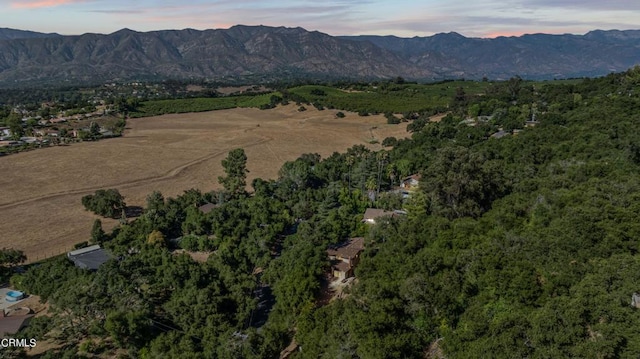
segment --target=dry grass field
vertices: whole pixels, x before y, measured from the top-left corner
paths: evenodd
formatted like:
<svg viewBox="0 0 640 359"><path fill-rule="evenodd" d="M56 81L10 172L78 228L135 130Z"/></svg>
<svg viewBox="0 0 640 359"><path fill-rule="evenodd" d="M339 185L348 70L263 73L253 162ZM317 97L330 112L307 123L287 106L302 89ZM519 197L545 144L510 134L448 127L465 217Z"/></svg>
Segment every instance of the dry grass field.
<svg viewBox="0 0 640 359"><path fill-rule="evenodd" d="M335 110L318 111L312 108L303 112L297 112L297 106L290 105L271 110L238 109L189 114L168 115L130 120L124 137L49 148L0 157L0 247L11 247L25 251L30 262L68 251L75 244L89 239L91 227L96 216L84 210L80 197L103 188L116 188L123 194L128 205L143 206L147 195L155 190L161 191L166 197L179 195L185 190L192 188L208 191L218 187L217 177L222 174L221 161L231 149L243 147L248 155L249 184L254 177L276 178L278 169L286 161L293 160L303 153L318 153L325 157L336 151L341 152L356 144L363 144L373 149L380 149L380 144L368 144L374 138L381 142L387 136L406 137L405 125L387 125L384 116L361 117L349 112L344 119L335 118ZM117 221L103 219L104 230L109 230Z"/></svg>

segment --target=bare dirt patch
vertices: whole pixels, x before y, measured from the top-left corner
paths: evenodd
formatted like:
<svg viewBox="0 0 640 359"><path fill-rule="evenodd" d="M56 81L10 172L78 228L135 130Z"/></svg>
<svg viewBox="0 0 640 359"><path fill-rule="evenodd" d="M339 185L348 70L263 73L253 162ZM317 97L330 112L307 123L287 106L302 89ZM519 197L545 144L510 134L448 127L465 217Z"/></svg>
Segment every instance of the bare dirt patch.
<svg viewBox="0 0 640 359"><path fill-rule="evenodd" d="M199 92L203 90L204 88L203 86L197 85L187 85L186 87L186 91L189 92Z"/></svg>
<svg viewBox="0 0 640 359"><path fill-rule="evenodd" d="M194 252L188 251L182 249L178 249L173 252L174 255L179 255L185 253L191 257L194 261L201 263L205 263L213 252L204 252L198 251Z"/></svg>
<svg viewBox="0 0 640 359"><path fill-rule="evenodd" d="M168 115L130 120L124 137L49 148L0 157L0 247L11 247L25 251L30 262L71 250L73 245L89 239L91 227L96 216L84 210L80 201L82 196L103 188L116 188L123 194L128 205L144 206L146 196L154 190L160 190L166 197L180 195L185 190L192 188L208 191L219 187L217 177L223 174L220 162L231 149L243 147L248 155L249 184L253 178L276 178L278 170L285 161L293 160L305 153L318 153L325 157L336 151L341 152L356 144L362 144L374 150L381 149L380 143L371 144L372 137L381 142L386 137L393 136L399 138L407 136L404 125L388 125L382 115L362 117L348 112L346 118L336 118L337 109L320 111L313 109L299 113L296 106L290 105L271 110L238 109L189 114ZM117 221L103 219L103 225L108 231Z"/></svg>
<svg viewBox="0 0 640 359"><path fill-rule="evenodd" d="M442 119L448 115L448 113L444 113L442 114L438 114L430 117L429 120L431 122L435 122L437 123L441 121Z"/></svg>

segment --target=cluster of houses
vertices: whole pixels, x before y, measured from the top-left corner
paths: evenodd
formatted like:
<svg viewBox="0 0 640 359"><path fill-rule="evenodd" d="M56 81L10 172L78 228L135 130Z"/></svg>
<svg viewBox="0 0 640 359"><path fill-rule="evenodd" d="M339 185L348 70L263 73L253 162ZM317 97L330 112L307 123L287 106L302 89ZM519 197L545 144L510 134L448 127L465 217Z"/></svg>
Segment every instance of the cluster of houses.
<svg viewBox="0 0 640 359"><path fill-rule="evenodd" d="M61 131L48 128L33 129L33 136L24 136L17 140L13 138L9 128L5 127L0 127L0 147L15 147L27 144L44 144L57 143L64 137L68 139L75 139L82 138L80 133L84 132L88 133L91 131L87 127L75 129L73 128L68 129L64 134ZM100 128L100 133L101 137L113 137L114 133L108 129Z"/></svg>
<svg viewBox="0 0 640 359"><path fill-rule="evenodd" d="M464 124L471 127L474 127L481 123L486 123L493 120L493 116L478 116L466 118L459 123ZM515 129L508 131L500 127L497 132L494 133L489 136L491 138L498 139L510 135L516 135L523 130L521 129ZM524 128L533 127L539 124L536 116L536 112L534 111L529 119L525 121Z"/></svg>
<svg viewBox="0 0 640 359"><path fill-rule="evenodd" d="M13 147L28 144L47 144L51 142L57 143L59 139L63 137L72 139L81 137L82 132L90 132L88 127L80 127L69 124L70 122L79 123L78 121L87 120L98 117L103 116L107 111L105 106L99 106L99 109L91 113L79 114L68 116L59 115L55 117L44 118L40 116L22 118L23 127L29 125L32 129L29 134L31 136L25 136L18 139L14 138L9 127L0 127L0 147ZM100 130L102 137L110 137L114 135L112 131L102 128ZM15 112L25 115L25 111L14 109ZM43 108L49 106L48 104L43 104ZM64 131L58 128L63 125Z"/></svg>
<svg viewBox="0 0 640 359"><path fill-rule="evenodd" d="M326 252L331 265L331 274L334 279L342 281L346 279L354 276L354 269L357 265L361 254L365 248L364 243L364 237L355 237L329 247ZM111 258L110 254L98 245L88 247L69 252L67 256L77 267L85 269L94 270ZM373 226L381 220L406 215L405 211L400 210L388 211L383 209L371 208L367 208L363 216L362 222ZM416 174L404 178L401 182L400 189L407 191L413 191L418 188L420 180L420 176ZM220 205L208 203L197 208L205 215Z"/></svg>
<svg viewBox="0 0 640 359"><path fill-rule="evenodd" d="M331 264L331 274L334 280L342 281L354 276L354 269L357 265L360 259L360 255L364 250L364 237L355 237L343 242L329 247L326 252ZM388 211L383 209L371 208L366 208L362 221L367 224L374 225L381 220L406 215L406 212L401 210ZM410 192L418 188L421 175L415 174L405 178L401 181L400 188L404 197L410 195Z"/></svg>

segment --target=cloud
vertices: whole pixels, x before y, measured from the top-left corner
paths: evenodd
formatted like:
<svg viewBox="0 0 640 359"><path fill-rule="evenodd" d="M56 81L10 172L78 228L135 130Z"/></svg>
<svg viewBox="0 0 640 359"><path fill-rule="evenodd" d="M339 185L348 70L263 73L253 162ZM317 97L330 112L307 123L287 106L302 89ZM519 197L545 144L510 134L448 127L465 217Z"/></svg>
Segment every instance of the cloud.
<svg viewBox="0 0 640 359"><path fill-rule="evenodd" d="M466 4L461 1L444 1L434 0L429 5L419 6L384 17L365 21L358 21L354 34L374 33L382 35L391 34L399 36L427 36L436 33L454 31L470 37L493 37L503 35L507 36L536 33L551 33L555 34L570 33L584 33L596 29L622 29L639 28L635 20L639 16L638 11L621 12L615 9L622 6L622 1L612 1L613 7L607 9L608 1L600 0L573 1L569 0L490 0ZM583 9L578 9L578 2L590 4ZM607 10L597 10L598 5ZM640 8L640 1L633 7ZM577 8L568 8L573 5Z"/></svg>
<svg viewBox="0 0 640 359"><path fill-rule="evenodd" d="M85 12L108 15L113 14L119 16L113 19L112 25L123 27L154 29L181 28L196 28L200 29L217 28L227 28L231 24L282 26L295 27L300 26L309 30L330 31L351 32L355 29L350 24L357 28L357 21L366 21L368 17L361 5L370 4L370 0L315 2L311 1L295 2L290 1L268 2L253 0L219 0L204 2L192 2L180 5L173 1L167 1L154 6L149 6L143 2L137 3L133 6L121 7L111 3L110 8L86 10Z"/></svg>
<svg viewBox="0 0 640 359"><path fill-rule="evenodd" d="M115 9L110 10L108 9L104 9L100 10L88 10L87 12L93 13L108 14L120 14L118 15L127 14L141 14L146 12L144 10L136 9L127 9L129 10Z"/></svg>
<svg viewBox="0 0 640 359"><path fill-rule="evenodd" d="M52 7L87 2L84 0L34 0L36 1L30 0L22 0L24 1L16 2L18 1L11 2L11 7L18 9L32 9Z"/></svg>
<svg viewBox="0 0 640 359"><path fill-rule="evenodd" d="M24 27L29 22L29 27L48 32L54 31L62 33L95 31L106 32L125 27L142 31L187 28L203 29L226 28L233 24L301 27L334 35L346 35L367 34L407 36L427 36L435 33L455 31L467 36L483 37L529 33L583 33L595 29L623 29L638 28L637 19L640 14L640 1L632 0L483 0L476 2L465 0L366 0L277 0L271 1L255 0L55 0L0 0L10 10L0 14L0 24ZM9 14L32 9L55 7L60 16L46 18L44 11L27 18ZM74 22L68 21L73 15Z"/></svg>
<svg viewBox="0 0 640 359"><path fill-rule="evenodd" d="M627 0L547 0L522 0L521 4L529 8L559 8L584 10L617 11L636 11L640 10L640 2Z"/></svg>

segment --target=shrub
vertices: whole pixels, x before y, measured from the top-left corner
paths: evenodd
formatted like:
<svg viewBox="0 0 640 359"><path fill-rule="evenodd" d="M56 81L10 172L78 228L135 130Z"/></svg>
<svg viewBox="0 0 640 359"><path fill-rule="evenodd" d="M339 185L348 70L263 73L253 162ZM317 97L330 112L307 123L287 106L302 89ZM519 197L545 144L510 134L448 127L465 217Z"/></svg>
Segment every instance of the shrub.
<svg viewBox="0 0 640 359"><path fill-rule="evenodd" d="M123 196L115 189L109 189L107 190L98 190L92 195L87 195L81 198L82 203L85 208L86 209L93 212L98 215L111 218L117 218L126 207Z"/></svg>
<svg viewBox="0 0 640 359"><path fill-rule="evenodd" d="M386 137L382 142L382 146L387 147L391 147L396 145L398 141L395 137Z"/></svg>
<svg viewBox="0 0 640 359"><path fill-rule="evenodd" d="M392 116L387 118L387 123L390 124L398 124L402 121L394 116Z"/></svg>
<svg viewBox="0 0 640 359"><path fill-rule="evenodd" d="M180 248L184 249L188 251L198 251L199 247L199 240L198 236L190 235L186 235L188 236L185 236L181 239L179 244Z"/></svg>
<svg viewBox="0 0 640 359"><path fill-rule="evenodd" d="M385 117L386 117L388 125L389 124L398 124L402 121L396 117L391 113L385 113Z"/></svg>
<svg viewBox="0 0 640 359"><path fill-rule="evenodd" d="M323 90L319 89L313 89L309 92L313 95L318 96L326 96L326 94Z"/></svg>

